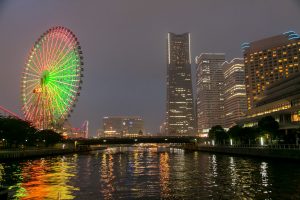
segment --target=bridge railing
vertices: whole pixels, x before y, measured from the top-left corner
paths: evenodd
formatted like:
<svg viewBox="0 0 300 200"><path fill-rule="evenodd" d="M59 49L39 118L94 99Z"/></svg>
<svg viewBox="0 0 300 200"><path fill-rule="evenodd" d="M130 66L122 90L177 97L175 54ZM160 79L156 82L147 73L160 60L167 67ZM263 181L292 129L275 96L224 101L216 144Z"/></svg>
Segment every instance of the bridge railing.
<svg viewBox="0 0 300 200"><path fill-rule="evenodd" d="M266 145L250 144L239 144L227 145L223 145L215 144L217 145L207 144L203 144L197 143L196 146L201 147L220 147L237 148L257 148L274 149L289 149L300 150L300 145L292 144L270 144Z"/></svg>

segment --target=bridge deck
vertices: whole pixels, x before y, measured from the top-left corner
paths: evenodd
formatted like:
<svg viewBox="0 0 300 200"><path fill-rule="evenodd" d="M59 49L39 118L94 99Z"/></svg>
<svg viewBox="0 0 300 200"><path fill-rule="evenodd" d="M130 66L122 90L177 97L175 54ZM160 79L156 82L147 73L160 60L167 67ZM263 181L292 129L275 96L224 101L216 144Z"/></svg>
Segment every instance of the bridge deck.
<svg viewBox="0 0 300 200"><path fill-rule="evenodd" d="M200 140L200 138L195 136L164 136L166 137L161 136L157 136L155 137L109 137L105 138L89 139L71 139L68 141L74 142L76 141L78 145L87 145L106 144L128 144L149 143L192 143L196 142Z"/></svg>

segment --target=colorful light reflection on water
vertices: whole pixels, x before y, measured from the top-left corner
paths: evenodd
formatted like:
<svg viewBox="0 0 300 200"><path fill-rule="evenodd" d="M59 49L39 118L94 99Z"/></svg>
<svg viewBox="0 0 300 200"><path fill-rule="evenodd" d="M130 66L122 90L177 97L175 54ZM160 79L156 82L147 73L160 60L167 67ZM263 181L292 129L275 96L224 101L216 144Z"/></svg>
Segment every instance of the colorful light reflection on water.
<svg viewBox="0 0 300 200"><path fill-rule="evenodd" d="M84 154L52 157L15 162L0 163L0 184L9 186L11 199L121 199L234 199L238 198L253 199L300 199L299 190L300 169L298 163L267 160L219 155L196 152L186 152L176 149L166 149L159 151L157 147L124 147L109 149L103 152L92 152Z"/></svg>

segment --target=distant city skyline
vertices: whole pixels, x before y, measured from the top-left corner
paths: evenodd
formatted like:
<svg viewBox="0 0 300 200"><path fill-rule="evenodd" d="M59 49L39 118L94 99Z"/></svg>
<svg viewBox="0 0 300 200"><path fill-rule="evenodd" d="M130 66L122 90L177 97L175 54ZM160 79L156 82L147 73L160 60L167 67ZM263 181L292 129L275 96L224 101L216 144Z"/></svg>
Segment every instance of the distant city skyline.
<svg viewBox="0 0 300 200"><path fill-rule="evenodd" d="M144 119L146 132L157 133L165 117L166 85L165 87L167 49L165 43L168 31L180 34L187 32L191 33L192 41L191 45L192 79L195 87L195 67L194 58L201 53L217 52L226 53L226 61L236 57L242 57L241 44L276 35L292 30L300 34L300 2L296 0L285 1L275 0L260 1L258 0L241 2L237 0L221 1L175 0L141 2L136 0L88 1L47 1L29 0L25 1L3 0L0 3L0 26L2 27L0 35L0 56L1 60L0 87L0 104L21 116L20 84L22 71L27 57L31 48L40 35L51 27L59 25L69 28L75 33L81 43L84 60L84 76L82 90L78 103L70 120L74 127L79 127L86 120L90 120L90 135L96 135L96 130L101 127L102 117L109 115L139 115Z"/></svg>

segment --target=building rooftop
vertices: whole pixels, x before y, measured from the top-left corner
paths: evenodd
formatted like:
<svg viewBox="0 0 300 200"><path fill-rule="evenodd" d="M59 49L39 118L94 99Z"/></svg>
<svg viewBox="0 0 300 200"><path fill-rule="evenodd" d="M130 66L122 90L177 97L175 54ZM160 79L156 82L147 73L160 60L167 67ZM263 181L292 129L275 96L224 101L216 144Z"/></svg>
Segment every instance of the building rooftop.
<svg viewBox="0 0 300 200"><path fill-rule="evenodd" d="M300 35L293 31L289 31L282 34L266 38L251 42L250 43L246 42L241 45L241 47L244 53L253 53L255 52L273 48L280 46L282 46L290 43L295 40L298 41L300 41Z"/></svg>

